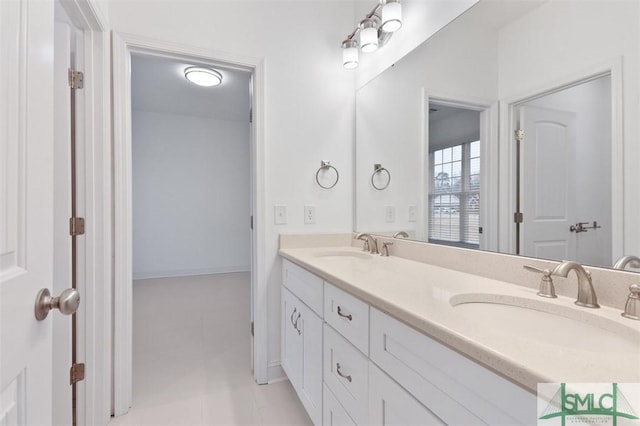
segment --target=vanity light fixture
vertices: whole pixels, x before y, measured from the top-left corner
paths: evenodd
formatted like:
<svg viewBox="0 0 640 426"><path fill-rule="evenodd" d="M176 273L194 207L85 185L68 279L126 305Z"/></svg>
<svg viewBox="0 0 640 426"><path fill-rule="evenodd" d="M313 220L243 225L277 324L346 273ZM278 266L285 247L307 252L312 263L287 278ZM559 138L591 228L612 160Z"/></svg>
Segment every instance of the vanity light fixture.
<svg viewBox="0 0 640 426"><path fill-rule="evenodd" d="M204 67L194 66L190 66L192 67L187 67L184 71L185 78L189 81L195 84L201 86L206 87L219 86L222 82L222 77L221 73L213 69Z"/></svg>
<svg viewBox="0 0 640 426"><path fill-rule="evenodd" d="M379 0L379 2L365 17L347 38L343 41L341 46L343 51L343 66L347 69L353 69L357 67L359 62L358 57L358 47L365 53L373 52L388 42L393 32L397 31L402 25L400 0Z"/></svg>
<svg viewBox="0 0 640 426"><path fill-rule="evenodd" d="M352 39L348 39L342 42L343 56L343 64L344 68L348 69L352 69L357 67L359 62L358 44L357 40Z"/></svg>
<svg viewBox="0 0 640 426"><path fill-rule="evenodd" d="M366 18L359 24L360 30L360 44L362 52L369 53L375 51L378 47L378 28L379 26L375 19L371 18Z"/></svg>
<svg viewBox="0 0 640 426"><path fill-rule="evenodd" d="M402 7L399 0L382 0L382 11L381 13L382 29L387 32L394 32L401 28L402 24L401 16L402 12Z"/></svg>

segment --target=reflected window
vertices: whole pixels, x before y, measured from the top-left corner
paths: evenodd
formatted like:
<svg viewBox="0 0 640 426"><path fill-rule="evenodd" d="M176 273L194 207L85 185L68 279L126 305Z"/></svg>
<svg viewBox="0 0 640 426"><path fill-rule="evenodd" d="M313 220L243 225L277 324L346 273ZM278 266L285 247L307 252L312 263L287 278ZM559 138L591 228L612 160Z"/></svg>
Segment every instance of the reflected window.
<svg viewBox="0 0 640 426"><path fill-rule="evenodd" d="M458 245L473 248L479 248L480 200L480 141L474 141L434 151L430 155L431 175L429 201L429 242Z"/></svg>

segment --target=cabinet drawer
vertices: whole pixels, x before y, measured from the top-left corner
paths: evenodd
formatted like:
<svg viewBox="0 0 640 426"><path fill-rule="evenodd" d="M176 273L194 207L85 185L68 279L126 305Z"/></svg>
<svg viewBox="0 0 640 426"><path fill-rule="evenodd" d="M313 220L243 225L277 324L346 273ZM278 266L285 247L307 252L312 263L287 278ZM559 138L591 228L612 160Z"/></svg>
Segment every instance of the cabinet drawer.
<svg viewBox="0 0 640 426"><path fill-rule="evenodd" d="M356 423L351 418L326 385L323 385L323 426L356 426Z"/></svg>
<svg viewBox="0 0 640 426"><path fill-rule="evenodd" d="M357 348L367 356L369 352L369 305L351 295L325 282L324 293L324 319L329 324Z"/></svg>
<svg viewBox="0 0 640 426"><path fill-rule="evenodd" d="M283 258L283 285L287 288L318 315L322 317L323 313L323 283L322 279L318 277L289 261Z"/></svg>
<svg viewBox="0 0 640 426"><path fill-rule="evenodd" d="M536 397L447 347L372 307L371 312L371 360L447 424L459 424L470 425L481 424L504 425L536 424ZM463 406L457 401L463 401Z"/></svg>
<svg viewBox="0 0 640 426"><path fill-rule="evenodd" d="M323 378L326 385L339 401L356 424L368 424L368 359L353 346L329 326L324 324Z"/></svg>
<svg viewBox="0 0 640 426"><path fill-rule="evenodd" d="M370 365L370 399L369 418L370 424L375 425L432 426L443 426L445 425L433 412L428 409L407 392L372 363Z"/></svg>

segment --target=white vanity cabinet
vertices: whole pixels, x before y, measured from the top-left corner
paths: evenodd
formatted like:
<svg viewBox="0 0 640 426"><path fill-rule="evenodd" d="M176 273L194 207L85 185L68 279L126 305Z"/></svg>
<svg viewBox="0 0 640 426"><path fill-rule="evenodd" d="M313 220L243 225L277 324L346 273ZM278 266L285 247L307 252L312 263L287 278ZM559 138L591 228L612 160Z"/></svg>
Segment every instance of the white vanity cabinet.
<svg viewBox="0 0 640 426"><path fill-rule="evenodd" d="M322 280L286 261L283 267L284 275L281 299L281 362L282 366L314 424L319 426L322 422L322 365L323 319L309 305L318 307L321 314L322 298ZM302 299L288 289L305 287L301 293ZM319 285L319 291L316 291L315 285Z"/></svg>
<svg viewBox="0 0 640 426"><path fill-rule="evenodd" d="M283 260L282 313L282 366L315 425L343 426L364 425L536 425L536 399L534 395L462 355L322 279L287 260Z"/></svg>

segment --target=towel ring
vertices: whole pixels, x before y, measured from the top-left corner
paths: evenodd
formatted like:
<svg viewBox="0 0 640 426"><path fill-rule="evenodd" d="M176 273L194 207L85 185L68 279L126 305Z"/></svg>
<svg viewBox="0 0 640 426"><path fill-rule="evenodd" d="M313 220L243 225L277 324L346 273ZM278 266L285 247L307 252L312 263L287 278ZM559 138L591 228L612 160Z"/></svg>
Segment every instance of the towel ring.
<svg viewBox="0 0 640 426"><path fill-rule="evenodd" d="M391 176L389 171L380 164L374 164L374 171L371 177L371 185L377 190L382 190L386 189L389 185L391 180ZM385 185L381 186L376 186L374 179L376 175L376 174L383 173L383 172L387 174L387 181Z"/></svg>
<svg viewBox="0 0 640 426"><path fill-rule="evenodd" d="M320 167L316 173L315 178L317 183L321 188L326 189L330 189L334 187L335 187L339 180L339 173L337 169L328 162L322 161ZM326 186L322 184L321 184L319 179L319 175L322 170L329 170L327 169L332 169L334 170L336 175L335 180L332 185Z"/></svg>

